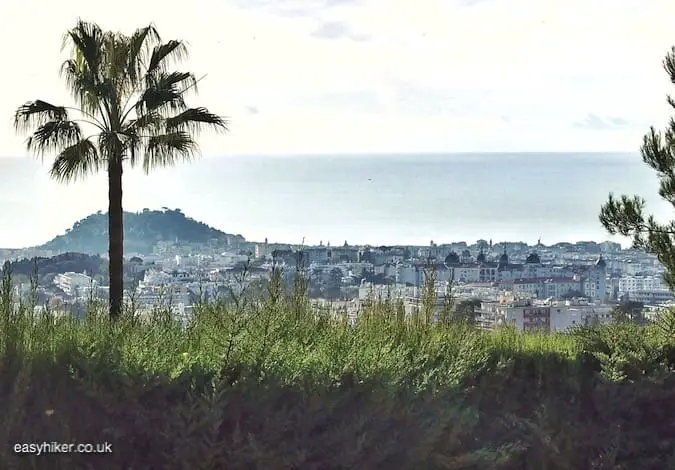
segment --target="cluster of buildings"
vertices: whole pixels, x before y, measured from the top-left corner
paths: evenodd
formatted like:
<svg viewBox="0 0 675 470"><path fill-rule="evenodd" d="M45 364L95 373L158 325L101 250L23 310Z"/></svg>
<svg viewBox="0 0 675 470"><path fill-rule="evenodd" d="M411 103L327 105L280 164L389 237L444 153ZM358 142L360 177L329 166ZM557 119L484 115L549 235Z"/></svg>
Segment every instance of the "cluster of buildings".
<svg viewBox="0 0 675 470"><path fill-rule="evenodd" d="M281 266L289 286L295 272L301 272L308 278L310 298L318 305L341 305L355 317L373 297L403 301L407 313L411 314L421 309L422 289L427 281L435 282L439 312L451 298L455 304L470 298L477 302L476 321L486 329L501 324L515 325L520 330L537 329L560 331L576 325L610 321L612 309L622 302L635 302L654 307L670 305L675 299L663 282L663 268L654 257L637 250L622 250L619 244L586 242L529 246L523 243L492 243L481 239L471 246L463 242L441 245L432 242L427 246L351 246L346 242L342 245L295 246L269 243L242 243L224 251L212 246L187 246L163 242L153 253L134 256L125 263L126 298L136 309L150 310L158 306L170 306L179 316L188 317L192 307L199 301L224 295L241 285L242 277L246 273L246 282L264 282L274 266ZM43 288L48 295L63 304L75 304L93 296L105 299L107 295L106 279L93 279L85 273L68 272L55 276L50 286Z"/></svg>
<svg viewBox="0 0 675 470"><path fill-rule="evenodd" d="M612 310L615 306L579 299L575 299L560 301L540 301L530 298L505 296L494 302L482 302L480 307L477 311L477 321L483 328L492 328L498 325L512 325L519 331L561 332L577 326L589 326L609 323L613 319Z"/></svg>

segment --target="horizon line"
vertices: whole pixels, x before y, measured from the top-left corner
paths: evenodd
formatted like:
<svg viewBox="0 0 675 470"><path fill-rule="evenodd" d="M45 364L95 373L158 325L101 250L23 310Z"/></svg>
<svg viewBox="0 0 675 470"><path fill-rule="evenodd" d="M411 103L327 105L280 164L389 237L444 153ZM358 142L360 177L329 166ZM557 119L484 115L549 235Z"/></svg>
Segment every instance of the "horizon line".
<svg viewBox="0 0 675 470"><path fill-rule="evenodd" d="M592 155L625 155L640 154L640 150L633 150L583 151L565 151L539 150L531 151L526 151L394 151L390 152L384 151L370 151L320 152L299 152L291 153L287 152L277 153L227 153L219 155L209 154L204 154L203 157L211 158L234 157L238 156L269 157L288 157L311 156L322 157L326 156L333 157L362 156L381 156L385 157L400 156L454 156L477 155L501 156L508 155L575 155L579 154Z"/></svg>
<svg viewBox="0 0 675 470"><path fill-rule="evenodd" d="M364 156L390 157L395 156L450 156L483 155L495 156L520 155L577 155L581 154L586 155L627 155L640 154L640 150L609 150L595 151L573 150L568 151L548 150L503 151L414 151L364 151L324 152L309 152L305 151L272 153L262 152L236 152L219 154L207 153L202 154L202 158L252 157L341 157ZM0 159L24 159L29 158L38 160L40 159L30 155L19 156L13 155L0 155Z"/></svg>
<svg viewBox="0 0 675 470"><path fill-rule="evenodd" d="M178 211L186 218L198 223L202 223L206 225L210 228L226 235L235 237L242 236L246 243L263 244L263 240L255 240L247 238L243 233L231 233L190 216L179 207L174 207L160 206L155 208L146 206L138 209L124 209L122 212L132 214L142 214L146 211L163 212L172 211ZM560 239L552 245L543 245L546 246L552 246L559 243L570 243L593 242L600 244L605 242L614 243L618 243L622 249L630 248L632 245L628 237L623 237L623 241L618 241L607 238L602 239L598 238ZM42 245L46 244L58 237L66 236L68 232L75 224L93 216L107 216L108 210L104 208L89 214L73 222L73 224L62 232L43 242ZM398 242L391 244L382 242L370 243L357 242L349 245L353 246L369 246L373 247L384 246L401 246L424 247L431 246L427 243L415 244ZM302 242L274 241L268 241L268 244L276 244L296 246L321 246L306 244ZM41 250L37 244L32 246L12 248L13 247L0 247L0 250L8 250L12 251L25 250ZM465 239L463 240L450 240L439 243L435 242L436 246L464 243L471 244ZM530 246L536 246L536 244L531 245L522 239L517 241L505 241L495 242L495 244L506 243L524 243ZM485 239L479 236L476 241ZM495 237L489 237L491 240ZM337 246L343 246L339 244Z"/></svg>

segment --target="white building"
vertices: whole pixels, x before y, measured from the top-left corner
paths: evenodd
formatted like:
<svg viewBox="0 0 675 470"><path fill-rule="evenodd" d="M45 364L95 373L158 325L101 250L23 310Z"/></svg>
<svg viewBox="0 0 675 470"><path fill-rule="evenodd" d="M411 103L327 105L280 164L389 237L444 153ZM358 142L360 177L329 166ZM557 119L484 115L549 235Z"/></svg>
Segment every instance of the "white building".
<svg viewBox="0 0 675 470"><path fill-rule="evenodd" d="M234 253L227 252L223 252L214 260L218 266L232 266L240 262L245 262L250 258L246 255L242 255Z"/></svg>
<svg viewBox="0 0 675 470"><path fill-rule="evenodd" d="M386 285L380 285L364 284L359 287L359 300L364 301L370 299L375 301L384 300L393 300L402 299L407 296L416 295L416 291L420 290L414 287L409 287L402 284L388 286Z"/></svg>
<svg viewBox="0 0 675 470"><path fill-rule="evenodd" d="M522 298L504 298L497 302L482 302L480 311L479 323L485 328L492 328L498 325L512 325L520 332L526 331L561 332L575 326L588 325L611 322L611 306L600 305L583 302L566 301L562 302L538 302Z"/></svg>
<svg viewBox="0 0 675 470"><path fill-rule="evenodd" d="M190 303L187 289L183 286L171 285L173 286L143 286L139 287L139 291L133 294L133 298L129 298L127 293L127 302L133 301L138 311L149 311L159 308L159 309L168 308L176 315L184 315L185 309Z"/></svg>
<svg viewBox="0 0 675 470"><path fill-rule="evenodd" d="M551 318L550 323L551 331L556 331L561 332L575 326L583 325L604 324L612 322L611 312L613 307L608 305L599 305L580 302L576 303L568 300L567 302L555 303L551 305Z"/></svg>
<svg viewBox="0 0 675 470"><path fill-rule="evenodd" d="M535 306L531 299L514 298L510 299L503 299L498 302L483 302L479 311L479 324L484 327L491 328L500 325L513 325L518 332L538 330L541 331L550 331L550 307L542 306Z"/></svg>
<svg viewBox="0 0 675 470"><path fill-rule="evenodd" d="M415 296L407 296L403 299L406 316L418 315L424 312L424 299L418 295ZM446 304L445 296L443 294L437 295L432 316L432 321L436 321L443 310Z"/></svg>
<svg viewBox="0 0 675 470"><path fill-rule="evenodd" d="M618 281L619 293L631 293L639 291L664 290L666 287L662 275L656 275L642 276L634 275L622 275Z"/></svg>
<svg viewBox="0 0 675 470"><path fill-rule="evenodd" d="M66 294L70 296L77 296L80 292L82 290L91 286L95 283L92 278L85 274L70 272L56 275L53 281L54 285Z"/></svg>
<svg viewBox="0 0 675 470"><path fill-rule="evenodd" d="M635 262L632 260L629 259L625 260L617 260L614 264L617 270L618 270L629 275L635 275L644 270L644 266L640 263Z"/></svg>
<svg viewBox="0 0 675 470"><path fill-rule="evenodd" d="M164 285L170 283L172 280L172 276L168 273L159 270L153 269L147 269L144 274L144 283L150 285Z"/></svg>
<svg viewBox="0 0 675 470"><path fill-rule="evenodd" d="M459 265L450 267L447 271L448 273L448 279L452 278L454 281L462 283L476 283L481 281L481 265L474 265L468 264L466 265ZM492 268L495 270L497 268Z"/></svg>
<svg viewBox="0 0 675 470"><path fill-rule="evenodd" d="M328 251L328 247L309 247L302 250L302 262L305 267L315 264L320 265L328 264L329 260Z"/></svg>
<svg viewBox="0 0 675 470"><path fill-rule="evenodd" d="M523 294L540 299L560 299L566 294L577 291L581 291L581 285L580 281L573 278L562 279L548 278L539 278L537 279L518 279L513 281L511 286L514 293L518 293Z"/></svg>
<svg viewBox="0 0 675 470"><path fill-rule="evenodd" d="M648 290L638 290L628 293L628 299L631 301L639 302L650 305L665 305L675 300L675 297L671 291L667 289L652 289Z"/></svg>

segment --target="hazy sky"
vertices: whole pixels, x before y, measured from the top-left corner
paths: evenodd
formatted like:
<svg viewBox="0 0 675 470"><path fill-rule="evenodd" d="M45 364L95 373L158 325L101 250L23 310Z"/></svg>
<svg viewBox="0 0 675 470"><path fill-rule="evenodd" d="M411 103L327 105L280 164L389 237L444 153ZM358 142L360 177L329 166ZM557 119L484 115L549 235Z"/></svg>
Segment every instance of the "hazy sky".
<svg viewBox="0 0 675 470"><path fill-rule="evenodd" d="M675 41L675 0L297 0L160 0L118 0L105 2L86 0L0 0L0 39L5 67L0 109L0 246L24 246L44 242L82 217L107 207L105 174L66 188L48 179L46 167L26 157L23 138L14 135L12 124L14 109L28 100L43 99L60 105L73 103L57 73L66 56L60 51L63 32L75 24L77 17L128 33L153 21L164 39L182 38L190 44L191 60L180 67L207 76L200 84L200 95L190 102L231 118L231 133L227 136L201 136L200 141L204 157L238 154L263 154L482 151L637 151L648 126L664 127L670 112L664 99L671 87L660 63ZM149 175L125 174L125 209L181 207L186 213L222 229L250 237L275 236L272 232L255 230L267 218L248 220L226 201L207 207L194 190L210 191L227 183L227 175L219 175L212 189L186 179L186 166ZM303 235L330 236L309 225L286 237L299 240ZM603 233L593 210L586 223L597 224L599 238ZM198 163L191 168L197 176L208 167ZM252 191L260 191L259 181L250 181ZM269 204L264 208L272 217L276 206ZM588 202L599 209L600 199Z"/></svg>
<svg viewBox="0 0 675 470"><path fill-rule="evenodd" d="M637 150L642 136L651 124L662 127L669 113L664 99L669 85L660 63L675 40L675 2L671 0L321 0L201 0L185 1L117 0L113 2L24 0L0 2L0 37L6 69L0 103L0 156L24 156L22 139L14 136L11 124L14 109L25 101L38 98L65 104L70 100L57 73L64 56L60 51L62 33L80 16L109 28L129 31L153 21L163 37L188 40L192 57L184 67L199 76L208 73L193 104L203 104L232 119L231 136L201 138L203 154L406 151Z"/></svg>

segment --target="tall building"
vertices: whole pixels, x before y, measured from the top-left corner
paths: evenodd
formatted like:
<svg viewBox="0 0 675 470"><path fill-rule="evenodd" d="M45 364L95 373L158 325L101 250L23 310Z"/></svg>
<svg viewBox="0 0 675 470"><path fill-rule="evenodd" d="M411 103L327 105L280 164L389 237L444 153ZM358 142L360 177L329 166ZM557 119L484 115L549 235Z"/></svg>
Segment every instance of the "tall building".
<svg viewBox="0 0 675 470"><path fill-rule="evenodd" d="M605 300L607 296L606 278L607 274L606 263L601 254L595 264L587 271L585 279L583 283L584 290L584 294L592 299L601 300Z"/></svg>

